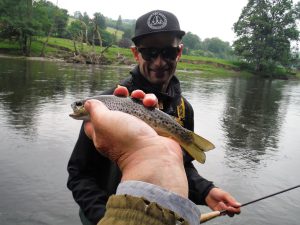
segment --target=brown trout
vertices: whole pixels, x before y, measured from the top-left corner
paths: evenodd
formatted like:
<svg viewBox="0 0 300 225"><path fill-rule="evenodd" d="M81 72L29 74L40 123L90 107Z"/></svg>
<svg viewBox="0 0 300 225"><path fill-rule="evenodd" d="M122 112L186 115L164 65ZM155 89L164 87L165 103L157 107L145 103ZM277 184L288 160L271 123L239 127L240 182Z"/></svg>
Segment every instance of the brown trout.
<svg viewBox="0 0 300 225"><path fill-rule="evenodd" d="M130 114L144 121L156 131L159 135L171 138L178 142L194 159L201 163L205 162L206 157L204 152L214 149L215 147L213 144L204 138L187 129L186 129L176 122L172 117L156 108L148 108L144 107L141 101L128 97L118 97L111 95L101 95L74 102L71 106L73 110L73 113L69 115L74 119L83 120L89 120L89 116L87 112L84 107L85 101L92 99L96 99L100 101L105 104L108 109L116 111L119 111Z"/></svg>

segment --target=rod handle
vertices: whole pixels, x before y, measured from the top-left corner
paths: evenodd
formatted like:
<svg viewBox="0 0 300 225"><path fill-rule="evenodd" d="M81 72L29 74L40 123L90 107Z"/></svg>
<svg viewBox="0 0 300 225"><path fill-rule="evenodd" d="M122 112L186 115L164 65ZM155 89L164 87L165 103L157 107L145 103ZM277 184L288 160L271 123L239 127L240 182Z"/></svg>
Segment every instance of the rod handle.
<svg viewBox="0 0 300 225"><path fill-rule="evenodd" d="M212 211L214 212L204 213L206 214L201 214L200 219L200 223L204 223L212 219L221 215L221 212L219 211Z"/></svg>

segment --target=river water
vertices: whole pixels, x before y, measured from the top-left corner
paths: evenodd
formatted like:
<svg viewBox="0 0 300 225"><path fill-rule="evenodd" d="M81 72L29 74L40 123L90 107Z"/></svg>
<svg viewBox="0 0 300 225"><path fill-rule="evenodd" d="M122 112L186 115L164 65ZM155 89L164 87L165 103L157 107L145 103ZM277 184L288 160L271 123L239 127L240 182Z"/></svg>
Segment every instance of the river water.
<svg viewBox="0 0 300 225"><path fill-rule="evenodd" d="M81 123L68 117L71 110L70 105L74 100L97 94L115 84L127 75L130 68L105 67L74 65L55 62L32 61L0 58L0 205L0 225L21 224L27 225L48 224L80 224L78 216L78 208L66 186L67 174L66 169L67 163L77 138ZM300 184L300 81L270 81L251 78L240 78L236 77L226 78L214 77L197 74L179 72L179 77L182 82L183 93L190 101L194 107L195 115L195 132L209 139L216 145L216 149L207 153L207 161L204 165L194 163L200 174L232 194L242 203ZM300 220L300 188L244 207L241 214L232 218L220 217L206 223L208 224L231 224L272 225L277 224L298 225ZM203 213L208 211L207 207L201 206Z"/></svg>

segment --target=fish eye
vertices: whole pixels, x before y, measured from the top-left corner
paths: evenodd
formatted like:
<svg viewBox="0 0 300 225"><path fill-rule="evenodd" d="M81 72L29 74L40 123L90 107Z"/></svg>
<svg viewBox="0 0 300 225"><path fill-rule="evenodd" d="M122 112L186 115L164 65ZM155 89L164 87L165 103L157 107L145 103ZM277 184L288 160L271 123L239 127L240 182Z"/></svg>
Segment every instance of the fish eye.
<svg viewBox="0 0 300 225"><path fill-rule="evenodd" d="M76 106L79 106L77 107L83 106L83 103L81 101L77 101L79 102L76 102Z"/></svg>

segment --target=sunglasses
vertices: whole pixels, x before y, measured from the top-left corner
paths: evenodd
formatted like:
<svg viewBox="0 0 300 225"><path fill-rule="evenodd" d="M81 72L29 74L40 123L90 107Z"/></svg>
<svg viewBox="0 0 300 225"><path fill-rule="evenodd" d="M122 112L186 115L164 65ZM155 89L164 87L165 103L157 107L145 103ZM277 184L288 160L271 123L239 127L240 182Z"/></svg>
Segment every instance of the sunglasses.
<svg viewBox="0 0 300 225"><path fill-rule="evenodd" d="M149 48L137 48L137 50L141 53L142 57L145 61L150 61L156 59L160 54L164 59L171 60L175 60L178 55L180 48L178 47L173 47L157 48L151 47Z"/></svg>

